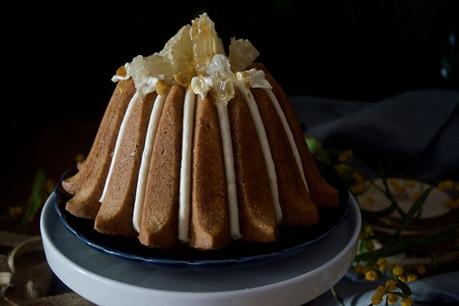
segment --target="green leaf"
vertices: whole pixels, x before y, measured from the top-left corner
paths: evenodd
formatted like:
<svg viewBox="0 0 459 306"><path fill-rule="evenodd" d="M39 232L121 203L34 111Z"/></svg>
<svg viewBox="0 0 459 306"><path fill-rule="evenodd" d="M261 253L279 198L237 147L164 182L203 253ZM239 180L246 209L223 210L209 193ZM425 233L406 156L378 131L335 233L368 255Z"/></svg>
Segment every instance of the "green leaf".
<svg viewBox="0 0 459 306"><path fill-rule="evenodd" d="M405 297L407 297L411 295L413 293L408 285L397 278L396 281L397 281L396 285L405 295Z"/></svg>
<svg viewBox="0 0 459 306"><path fill-rule="evenodd" d="M400 235L411 223L413 218L416 214L422 208L425 201L432 190L434 185L432 185L422 193L416 200L412 205L409 210L406 214L402 219L400 225L397 229L395 233L396 236L400 236Z"/></svg>
<svg viewBox="0 0 459 306"><path fill-rule="evenodd" d="M319 160L323 162L328 165L332 165L332 160L329 152L322 147L322 143L316 139L307 137L306 140L307 145L312 155L313 155Z"/></svg>
<svg viewBox="0 0 459 306"><path fill-rule="evenodd" d="M381 166L381 176L384 187L384 191L387 197L391 203L391 206L394 206L395 208L399 213L401 217L404 217L405 216L405 212L401 209L394 197L389 187L387 182L387 178Z"/></svg>
<svg viewBox="0 0 459 306"><path fill-rule="evenodd" d="M311 153L314 154L320 149L322 148L322 144L316 139L307 137L306 140L307 145Z"/></svg>
<svg viewBox="0 0 459 306"><path fill-rule="evenodd" d="M399 254L413 247L421 245L430 245L435 244L453 239L457 236L457 229L459 228L459 224L454 224L446 228L446 229L432 233L422 237L406 238L402 239L398 239L392 244L388 243L384 245L379 249L365 253L359 254L355 257L355 261L372 261L376 260L381 257L386 257L394 255Z"/></svg>
<svg viewBox="0 0 459 306"><path fill-rule="evenodd" d="M27 206L24 214L19 224L21 226L31 222L35 216L37 212L42 206L46 196L46 176L43 170L39 169L36 174L32 186L32 190L28 200Z"/></svg>
<svg viewBox="0 0 459 306"><path fill-rule="evenodd" d="M403 298L407 297L405 293L397 291L389 291L391 292L387 292L395 295L396 295Z"/></svg>
<svg viewBox="0 0 459 306"><path fill-rule="evenodd" d="M334 297L339 304L339 305L344 306L344 301L341 296L337 293L335 288L334 287L333 285L330 289L331 292Z"/></svg>

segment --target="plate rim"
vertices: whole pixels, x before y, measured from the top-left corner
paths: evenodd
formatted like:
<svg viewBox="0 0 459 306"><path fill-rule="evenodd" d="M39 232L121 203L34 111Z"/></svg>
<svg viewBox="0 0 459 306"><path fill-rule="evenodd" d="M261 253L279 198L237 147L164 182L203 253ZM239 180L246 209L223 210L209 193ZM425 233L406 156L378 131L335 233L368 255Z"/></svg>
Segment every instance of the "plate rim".
<svg viewBox="0 0 459 306"><path fill-rule="evenodd" d="M347 197L345 203L340 203L340 205L345 205L344 209L338 221L325 231L313 239L304 242L291 247L264 254L259 254L247 256L221 259L209 259L197 260L175 259L160 258L148 257L137 255L115 250L109 247L104 246L94 242L72 227L67 221L64 216L67 211L59 207L58 198L60 194L64 195L68 193L62 188L62 182L67 175L72 171L70 169L63 174L52 192L55 196L54 207L59 217L59 219L67 230L78 238L82 242L98 251L109 255L114 256L130 261L143 263L154 266L167 268L174 267L203 268L222 268L237 265L253 265L264 264L272 261L279 260L295 255L305 250L309 247L321 241L330 235L344 220L349 213L350 209L350 202L356 201L352 194L346 188Z"/></svg>

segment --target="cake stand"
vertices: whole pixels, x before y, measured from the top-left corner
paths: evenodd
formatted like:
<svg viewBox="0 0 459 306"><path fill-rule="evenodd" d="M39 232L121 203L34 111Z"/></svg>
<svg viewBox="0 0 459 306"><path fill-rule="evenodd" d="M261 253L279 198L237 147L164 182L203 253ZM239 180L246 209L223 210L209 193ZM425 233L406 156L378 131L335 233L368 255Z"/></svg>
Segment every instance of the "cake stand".
<svg viewBox="0 0 459 306"><path fill-rule="evenodd" d="M52 193L44 206L40 223L44 249L48 263L56 275L70 288L88 300L97 304L106 305L265 305L300 305L315 298L330 288L341 279L350 266L355 255L361 224L361 218L359 209L353 197L349 196L349 211L341 222L329 236L300 253L287 258L256 266L248 267L213 268L203 269L162 269L143 263L134 262L99 252L85 244L65 229L52 204L56 195Z"/></svg>

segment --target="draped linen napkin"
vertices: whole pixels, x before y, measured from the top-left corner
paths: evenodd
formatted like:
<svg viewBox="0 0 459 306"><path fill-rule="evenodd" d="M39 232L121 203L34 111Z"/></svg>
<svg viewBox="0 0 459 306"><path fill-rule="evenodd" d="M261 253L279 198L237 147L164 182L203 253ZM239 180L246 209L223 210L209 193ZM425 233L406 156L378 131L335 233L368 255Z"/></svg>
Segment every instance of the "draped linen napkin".
<svg viewBox="0 0 459 306"><path fill-rule="evenodd" d="M375 103L367 103L306 97L293 97L291 100L304 127L306 134L321 140L327 145L354 149L363 159L380 160L386 165L404 170L422 180L432 180L446 178L459 179L459 91L445 90L424 90L407 92Z"/></svg>

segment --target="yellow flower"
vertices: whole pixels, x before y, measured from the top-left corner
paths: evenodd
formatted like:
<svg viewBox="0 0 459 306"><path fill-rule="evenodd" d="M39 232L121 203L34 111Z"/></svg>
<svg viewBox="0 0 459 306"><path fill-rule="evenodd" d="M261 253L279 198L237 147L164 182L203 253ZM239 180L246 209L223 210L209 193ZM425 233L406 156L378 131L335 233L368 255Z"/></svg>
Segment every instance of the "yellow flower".
<svg viewBox="0 0 459 306"><path fill-rule="evenodd" d="M382 295L380 295L376 293L371 297L371 301L372 305L379 305L382 301Z"/></svg>
<svg viewBox="0 0 459 306"><path fill-rule="evenodd" d="M404 268L399 265L395 265L392 269L392 273L396 276L401 276L404 272Z"/></svg>
<svg viewBox="0 0 459 306"><path fill-rule="evenodd" d="M387 296L387 300L389 304L393 304L397 303L398 299L398 296L397 295L392 293L388 293Z"/></svg>
<svg viewBox="0 0 459 306"><path fill-rule="evenodd" d="M413 304L413 300L409 297L405 298L402 298L401 302L401 306L412 306Z"/></svg>
<svg viewBox="0 0 459 306"><path fill-rule="evenodd" d="M394 279L390 279L385 282L385 288L387 291L391 291L391 290L395 289L396 285L396 281Z"/></svg>
<svg viewBox="0 0 459 306"><path fill-rule="evenodd" d="M418 277L416 276L418 275L412 274L408 274L407 278L407 282L411 282L416 281Z"/></svg>
<svg viewBox="0 0 459 306"><path fill-rule="evenodd" d="M377 265L382 266L382 265L385 266L387 265L387 259L385 258L378 258L377 263L376 261Z"/></svg>
<svg viewBox="0 0 459 306"><path fill-rule="evenodd" d="M426 273L426 267L423 265L419 265L416 270L418 271L416 272L420 275L425 275Z"/></svg>
<svg viewBox="0 0 459 306"><path fill-rule="evenodd" d="M406 283L406 277L403 275L402 275L398 277L399 280Z"/></svg>
<svg viewBox="0 0 459 306"><path fill-rule="evenodd" d="M363 271L364 274L368 272L369 271L373 270L373 268L370 264L366 264L365 266L364 264Z"/></svg>
<svg viewBox="0 0 459 306"><path fill-rule="evenodd" d="M374 270L370 270L365 273L365 279L369 281L374 281L378 278L378 274Z"/></svg>
<svg viewBox="0 0 459 306"><path fill-rule="evenodd" d="M381 272L384 272L386 270L387 266L387 260L384 258L379 258L377 261L378 270Z"/></svg>
<svg viewBox="0 0 459 306"><path fill-rule="evenodd" d="M373 233L373 228L370 226L368 225L364 227L364 233L366 236L370 236L373 235L374 231Z"/></svg>
<svg viewBox="0 0 459 306"><path fill-rule="evenodd" d="M381 296L383 296L385 292L385 290L383 286L378 286L375 291L375 294L377 294Z"/></svg>
<svg viewBox="0 0 459 306"><path fill-rule="evenodd" d="M338 158L339 162L343 162L348 160L348 159L352 157L353 153L352 150L346 150L342 152L341 152Z"/></svg>
<svg viewBox="0 0 459 306"><path fill-rule="evenodd" d="M437 186L438 188L439 189L443 191L448 189L452 189L453 187L453 182L450 180L443 180L445 181L440 181Z"/></svg>

